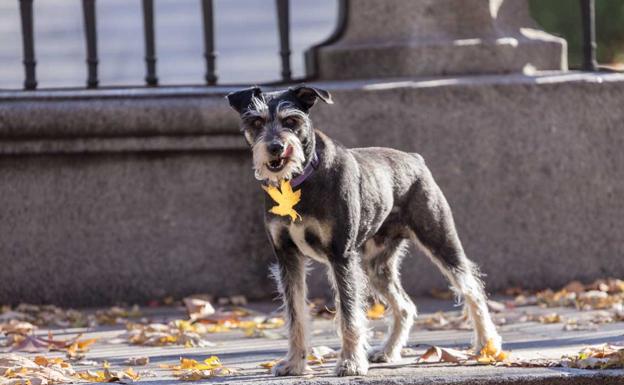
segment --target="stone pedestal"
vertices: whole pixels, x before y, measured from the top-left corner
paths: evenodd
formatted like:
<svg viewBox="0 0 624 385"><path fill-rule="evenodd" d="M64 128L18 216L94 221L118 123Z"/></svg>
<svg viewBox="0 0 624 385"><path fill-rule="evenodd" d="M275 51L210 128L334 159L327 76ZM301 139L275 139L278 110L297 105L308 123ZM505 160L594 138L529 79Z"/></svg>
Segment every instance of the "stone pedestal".
<svg viewBox="0 0 624 385"><path fill-rule="evenodd" d="M567 70L567 48L565 40L548 34L538 29L529 14L527 0L349 0L347 6L347 17L342 36L330 44L317 48L317 70L320 78L330 80L390 77L509 73L533 70Z"/></svg>

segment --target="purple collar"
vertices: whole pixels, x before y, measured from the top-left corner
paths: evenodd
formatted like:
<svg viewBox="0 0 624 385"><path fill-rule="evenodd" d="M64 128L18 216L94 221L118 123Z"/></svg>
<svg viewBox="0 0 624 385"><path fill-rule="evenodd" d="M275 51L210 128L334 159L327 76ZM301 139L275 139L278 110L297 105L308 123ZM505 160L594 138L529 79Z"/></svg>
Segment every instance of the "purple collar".
<svg viewBox="0 0 624 385"><path fill-rule="evenodd" d="M315 150L311 159L305 167L302 173L296 177L291 180L291 187L294 188L302 184L307 178L311 176L318 167L320 162L319 158Z"/></svg>

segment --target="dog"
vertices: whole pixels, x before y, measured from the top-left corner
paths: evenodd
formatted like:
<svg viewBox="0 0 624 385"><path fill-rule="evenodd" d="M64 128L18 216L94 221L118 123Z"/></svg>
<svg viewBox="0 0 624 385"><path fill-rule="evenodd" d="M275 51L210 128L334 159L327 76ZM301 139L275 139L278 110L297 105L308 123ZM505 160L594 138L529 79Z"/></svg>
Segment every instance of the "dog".
<svg viewBox="0 0 624 385"><path fill-rule="evenodd" d="M227 94L230 106L241 115L241 131L252 150L254 174L266 191L265 225L277 262L272 268L282 298L289 334L288 356L272 368L276 376L304 374L308 369L306 359L309 351L307 326L309 314L306 298L306 264L311 258L328 266L328 275L336 296L337 317L342 345L335 370L337 376L366 375L370 362L391 362L399 360L416 315L416 307L400 283L399 266L409 241L416 243L439 268L457 294L463 298L474 327L473 347L477 353L487 344L500 351L502 341L490 317L483 285L476 265L466 256L457 233L450 207L420 155L387 148L346 148L315 128L308 112L318 101L333 104L330 92L303 84L282 91L263 92L258 86ZM392 319L385 342L379 348L368 351L365 307L366 295L369 289L385 300L391 309ZM275 206L280 193L291 198L285 205Z"/></svg>

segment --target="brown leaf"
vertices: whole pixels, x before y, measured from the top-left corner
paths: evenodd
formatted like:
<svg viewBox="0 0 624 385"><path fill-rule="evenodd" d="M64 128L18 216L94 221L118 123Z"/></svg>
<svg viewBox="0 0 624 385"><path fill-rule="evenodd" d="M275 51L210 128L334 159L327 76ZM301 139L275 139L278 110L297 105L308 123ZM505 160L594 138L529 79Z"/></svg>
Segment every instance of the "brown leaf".
<svg viewBox="0 0 624 385"><path fill-rule="evenodd" d="M150 363L149 357L145 356L141 356L139 357L130 357L124 362L128 365L133 366L144 366Z"/></svg>
<svg viewBox="0 0 624 385"><path fill-rule="evenodd" d="M194 321L214 314L215 310L209 301L203 297L198 297L193 296L191 297L187 297L182 300L186 308L188 314L191 321Z"/></svg>
<svg viewBox="0 0 624 385"><path fill-rule="evenodd" d="M439 362L458 363L464 362L470 359L471 355L466 351L458 350L450 348L444 348L436 346L431 346L425 353L418 358L417 363L435 363Z"/></svg>

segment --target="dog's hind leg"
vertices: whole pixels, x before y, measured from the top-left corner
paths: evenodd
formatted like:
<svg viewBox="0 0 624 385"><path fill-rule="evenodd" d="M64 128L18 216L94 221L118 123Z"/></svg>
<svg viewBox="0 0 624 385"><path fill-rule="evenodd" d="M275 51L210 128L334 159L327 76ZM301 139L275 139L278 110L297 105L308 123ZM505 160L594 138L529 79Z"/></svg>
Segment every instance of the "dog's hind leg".
<svg viewBox="0 0 624 385"><path fill-rule="evenodd" d="M483 283L480 279L477 266L470 260L466 256L458 236L450 208L444 196L429 172L425 169L421 179L413 186L408 206L408 213L410 226L415 234L417 242L447 278L456 292L464 299L475 331L473 345L477 354L490 340L493 344L494 348L500 351L502 341L491 319L487 304Z"/></svg>
<svg viewBox="0 0 624 385"><path fill-rule="evenodd" d="M401 350L406 343L416 315L416 307L402 287L400 280L399 266L404 253L407 239L393 239L385 240L374 237L366 242L364 249L364 265L370 284L375 291L385 299L390 306L392 314L392 321L389 326L386 339L382 346L370 352L369 357L370 362L393 362L401 359Z"/></svg>

